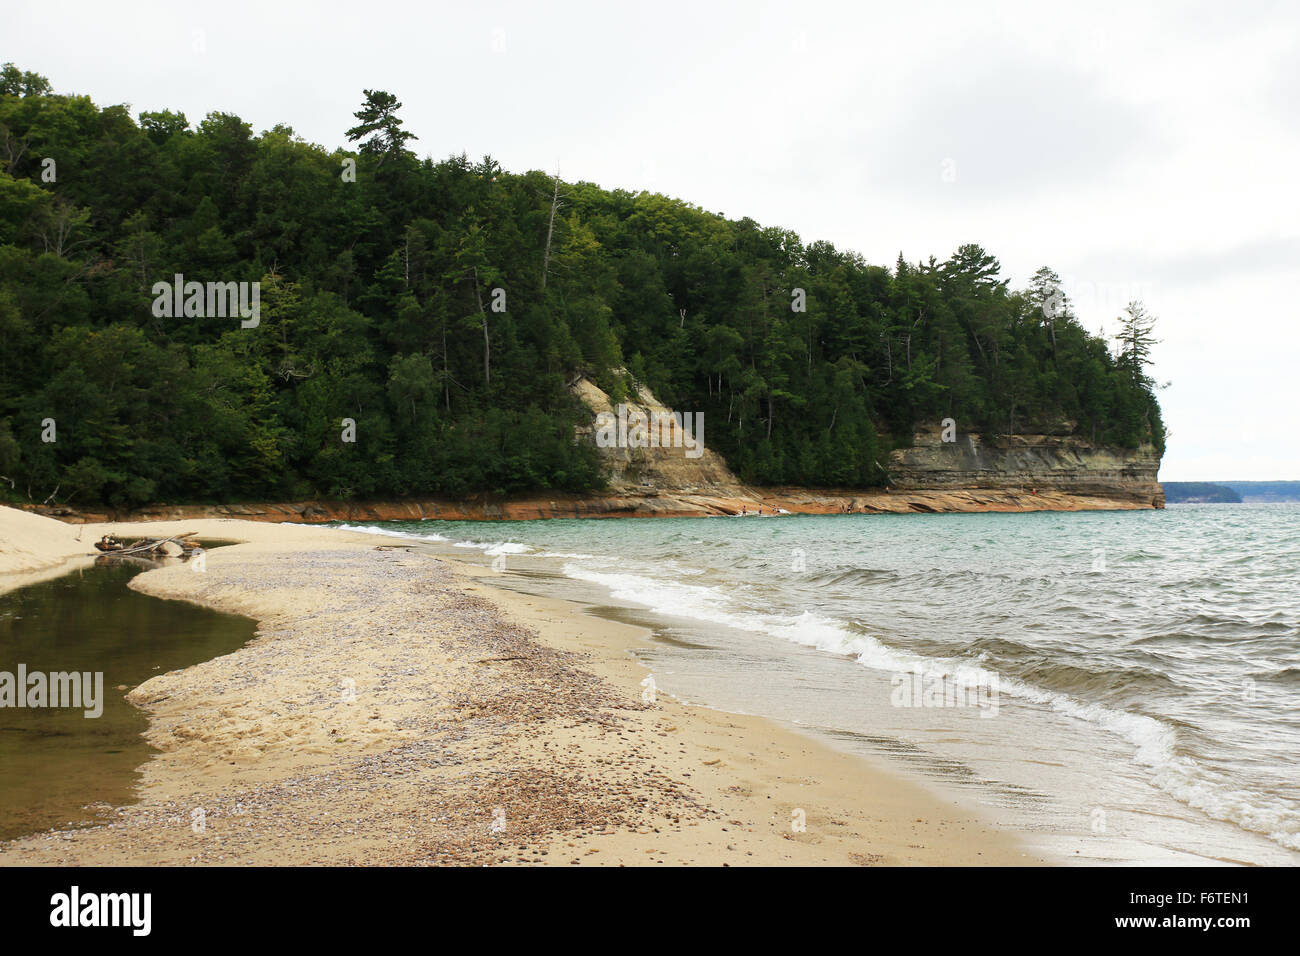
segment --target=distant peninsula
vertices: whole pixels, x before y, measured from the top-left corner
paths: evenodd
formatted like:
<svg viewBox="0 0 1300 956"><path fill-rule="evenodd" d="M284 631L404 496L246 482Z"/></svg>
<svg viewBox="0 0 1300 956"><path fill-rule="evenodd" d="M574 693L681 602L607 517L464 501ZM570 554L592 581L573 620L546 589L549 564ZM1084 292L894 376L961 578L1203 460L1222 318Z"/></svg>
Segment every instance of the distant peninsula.
<svg viewBox="0 0 1300 956"><path fill-rule="evenodd" d="M1263 503L1300 501L1300 481L1283 480L1273 481L1240 481L1231 480L1214 482L1162 482L1168 503Z"/></svg>
<svg viewBox="0 0 1300 956"><path fill-rule="evenodd" d="M1226 485L1208 482L1166 482L1161 483L1165 493L1167 503L1241 503L1242 499L1238 492Z"/></svg>

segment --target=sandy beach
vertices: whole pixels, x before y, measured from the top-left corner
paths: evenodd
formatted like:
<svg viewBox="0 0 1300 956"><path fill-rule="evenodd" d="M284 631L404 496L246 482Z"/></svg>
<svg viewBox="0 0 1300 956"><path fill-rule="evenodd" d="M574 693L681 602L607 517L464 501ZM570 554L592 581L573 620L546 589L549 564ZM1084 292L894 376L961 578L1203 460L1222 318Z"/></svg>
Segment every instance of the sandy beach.
<svg viewBox="0 0 1300 956"><path fill-rule="evenodd" d="M495 589L482 569L406 549L388 539L330 529L218 519L76 527L0 508L0 587L65 570L103 533L149 537L191 531L207 539L243 542L209 551L202 574L182 563L140 574L129 585L141 591L248 616L258 623L257 639L233 654L153 678L128 692L150 718L148 740L159 752L144 766L138 804L102 810L103 824L41 833L0 845L0 865L393 865L538 863L568 865L997 865L1037 863L1013 834L995 829L974 813L859 757L842 754L771 721L680 704L661 692L648 699L645 670L630 653L647 631L587 615L575 604Z"/></svg>
<svg viewBox="0 0 1300 956"><path fill-rule="evenodd" d="M97 553L92 544L99 536L91 535L87 526L66 524L40 515L0 505L0 594L66 573L77 567L90 565Z"/></svg>

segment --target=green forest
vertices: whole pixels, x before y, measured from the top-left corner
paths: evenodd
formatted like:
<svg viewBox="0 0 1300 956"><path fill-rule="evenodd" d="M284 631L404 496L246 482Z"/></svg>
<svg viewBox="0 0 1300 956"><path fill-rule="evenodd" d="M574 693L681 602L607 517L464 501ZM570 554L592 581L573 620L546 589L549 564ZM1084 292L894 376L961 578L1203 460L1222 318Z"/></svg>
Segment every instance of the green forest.
<svg viewBox="0 0 1300 956"><path fill-rule="evenodd" d="M257 134L237 116L215 111L196 123L180 113L95 105L86 95L56 95L47 79L8 64L0 72L0 492L9 501L126 508L155 503L461 495L600 489L603 479L593 444L574 440L574 427L593 420L567 386L584 374L618 400L638 381L674 408L706 415L706 440L746 482L863 488L888 481L880 463L921 424L952 416L961 430L1000 436L1071 423L1086 440L1126 447L1164 443L1164 430L1149 374L1152 319L1135 302L1115 343L1084 331L1045 267L1021 291L1010 288L997 259L976 244L960 246L947 260L884 265L746 218L733 221L676 198L560 180L547 172L506 173L491 157L419 158L395 95L363 90L353 126L333 150L304 141L286 124ZM232 317L157 314L155 283L260 283L260 318L253 328Z"/></svg>
<svg viewBox="0 0 1300 956"><path fill-rule="evenodd" d="M1242 499L1239 493L1232 488L1222 484L1207 482L1163 482L1162 486L1168 503L1192 502L1197 503L1241 503Z"/></svg>

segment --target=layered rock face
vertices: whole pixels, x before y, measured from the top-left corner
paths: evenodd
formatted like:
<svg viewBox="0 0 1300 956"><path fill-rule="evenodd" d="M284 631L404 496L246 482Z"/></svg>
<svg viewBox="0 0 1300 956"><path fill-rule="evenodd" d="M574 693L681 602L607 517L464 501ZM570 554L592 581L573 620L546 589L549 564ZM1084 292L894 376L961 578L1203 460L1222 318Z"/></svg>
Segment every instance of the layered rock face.
<svg viewBox="0 0 1300 956"><path fill-rule="evenodd" d="M596 418L591 428L578 428L579 436L596 443L607 470L610 492L636 494L660 491L732 494L743 486L717 453L709 449L702 415L682 415L665 406L645 386L638 386L634 397L625 402L622 414L606 393L583 377L570 387ZM638 436L622 435L625 440L602 447L596 436L603 423L635 420L638 416L648 422L661 422L654 446L636 440ZM617 423L613 430L616 436L619 430Z"/></svg>
<svg viewBox="0 0 1300 956"><path fill-rule="evenodd" d="M1019 435L987 443L977 434L955 431L954 441L945 442L941 424L923 426L915 435L912 447L893 451L888 468L892 492L1007 492L1019 499L1043 498L1062 508L1061 495L1089 499L1084 508L1108 501L1119 507L1164 507L1164 494L1156 478L1160 461L1153 447L1129 450L1095 446L1073 434L1073 424L1061 421L1049 434ZM707 449L707 431L701 456L692 457L679 447L608 447L599 449L609 471L611 496L621 498L659 498L657 505L678 514L681 496L713 496L739 500L780 498L784 508L792 497L810 508L820 496L836 507L846 495L865 510L890 510L876 493L824 491L799 495L788 489L754 490L743 485L716 453ZM618 413L606 394L585 378L571 386L599 422ZM943 510L1003 509L1004 498L979 494L969 503L959 496L941 495L923 502ZM626 405L648 418L673 414L643 385ZM579 431L594 436L595 427Z"/></svg>
<svg viewBox="0 0 1300 956"><path fill-rule="evenodd" d="M1164 492L1156 479L1161 459L1151 445L1132 450L1096 446L1072 434L1029 434L1004 437L986 444L978 434L957 431L952 442L943 441L943 429L938 424L918 430L911 448L894 450L888 469L893 489L939 491L966 489L990 489L1022 492L1049 491L1111 499L1154 508L1164 508Z"/></svg>
<svg viewBox="0 0 1300 956"><path fill-rule="evenodd" d="M596 443L610 478L606 491L590 494L533 494L501 499L478 495L463 499L415 499L371 502L316 500L286 503L150 506L127 513L80 512L68 508L26 507L71 521L149 520L213 517L302 522L405 520L525 520L555 518L712 516L780 513L916 513L1126 510L1164 507L1164 494L1156 478L1160 460L1152 447L1133 451L1096 447L1072 435L1068 426L1051 435L1020 435L985 444L976 434L956 433L954 442L944 442L940 425L922 427L910 448L893 451L887 468L892 484L886 489L751 488L743 484L708 446L708 431L696 419L678 418L642 386L622 413L603 391L584 378L570 386L592 412L592 425L578 429L579 439ZM650 422L658 412L658 441L652 445L627 426L640 415ZM596 441L604 421L604 441ZM624 425L608 431L622 417Z"/></svg>

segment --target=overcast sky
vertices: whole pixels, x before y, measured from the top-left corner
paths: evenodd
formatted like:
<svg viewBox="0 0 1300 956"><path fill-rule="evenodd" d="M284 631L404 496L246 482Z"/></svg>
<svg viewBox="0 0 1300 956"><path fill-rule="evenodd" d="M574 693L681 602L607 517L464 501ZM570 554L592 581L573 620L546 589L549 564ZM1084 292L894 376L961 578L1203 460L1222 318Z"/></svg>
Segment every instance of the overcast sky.
<svg viewBox="0 0 1300 956"><path fill-rule="evenodd" d="M98 104L127 103L136 111L171 108L196 121L213 109L236 113L259 131L284 122L309 141L340 147L366 87L396 93L419 155L490 154L510 171L558 168L564 180L663 192L719 213L795 230L807 242L822 238L880 264L948 257L960 243L978 242L1000 259L1013 287L1024 287L1039 265L1055 268L1086 327L1111 331L1126 301L1139 297L1158 318L1155 378L1173 383L1160 395L1171 434L1162 480L1300 478L1300 447L1293 418L1300 393L1300 330L1295 283L1300 252L1300 5L1293 3L1078 4L1069 11L1041 4L889 3L463 3L132 3L124 7L99 3L19 4L7 6L1 58L48 76L58 92L88 93Z"/></svg>

